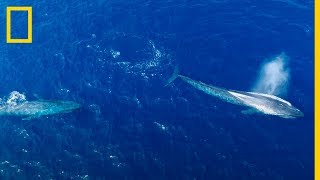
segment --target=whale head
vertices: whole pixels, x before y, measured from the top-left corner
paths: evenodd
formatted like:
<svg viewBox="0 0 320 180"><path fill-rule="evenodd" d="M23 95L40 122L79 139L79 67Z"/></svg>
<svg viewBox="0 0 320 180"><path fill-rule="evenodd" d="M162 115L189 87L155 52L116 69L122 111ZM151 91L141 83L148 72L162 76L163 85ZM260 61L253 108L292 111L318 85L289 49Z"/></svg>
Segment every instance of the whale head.
<svg viewBox="0 0 320 180"><path fill-rule="evenodd" d="M305 115L298 108L294 107L291 103L276 96L268 94L265 94L253 92L228 91L228 92L242 102L242 104L253 108L265 114L273 115L284 118L297 118L302 117Z"/></svg>
<svg viewBox="0 0 320 180"><path fill-rule="evenodd" d="M285 104L280 103L277 109L278 116L280 116L280 117L289 119L298 118L304 117L304 113L295 107L291 105Z"/></svg>

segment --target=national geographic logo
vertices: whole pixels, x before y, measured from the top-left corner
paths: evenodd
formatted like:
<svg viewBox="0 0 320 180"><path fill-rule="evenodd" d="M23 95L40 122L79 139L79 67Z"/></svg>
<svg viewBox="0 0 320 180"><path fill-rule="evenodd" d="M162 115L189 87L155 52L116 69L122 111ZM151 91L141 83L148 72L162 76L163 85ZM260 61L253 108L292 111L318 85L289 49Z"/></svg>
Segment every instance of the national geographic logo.
<svg viewBox="0 0 320 180"><path fill-rule="evenodd" d="M8 8L7 6L6 17L7 15L6 22L6 31L7 43L14 43L18 44L23 43L32 43L32 7L28 6L9 6ZM11 13L16 11L19 12L23 11L27 12L27 34L27 38L13 38L11 32Z"/></svg>

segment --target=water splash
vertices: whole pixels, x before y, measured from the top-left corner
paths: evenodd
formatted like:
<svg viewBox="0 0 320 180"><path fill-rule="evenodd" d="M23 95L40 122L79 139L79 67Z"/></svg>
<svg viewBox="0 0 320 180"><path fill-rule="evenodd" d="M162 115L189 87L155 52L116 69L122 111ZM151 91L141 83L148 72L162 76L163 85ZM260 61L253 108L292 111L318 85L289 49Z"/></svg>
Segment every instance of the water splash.
<svg viewBox="0 0 320 180"><path fill-rule="evenodd" d="M1 105L7 105L14 106L18 104L19 103L26 101L26 97L25 95L20 93L17 91L12 91L9 95L9 97L1 99Z"/></svg>
<svg viewBox="0 0 320 180"><path fill-rule="evenodd" d="M282 53L274 58L270 59L265 63L263 65L260 71L260 73L255 85L253 89L253 91L263 93L275 95L280 96L286 96L290 78L290 70L288 66L288 62L289 58L284 54L286 53Z"/></svg>

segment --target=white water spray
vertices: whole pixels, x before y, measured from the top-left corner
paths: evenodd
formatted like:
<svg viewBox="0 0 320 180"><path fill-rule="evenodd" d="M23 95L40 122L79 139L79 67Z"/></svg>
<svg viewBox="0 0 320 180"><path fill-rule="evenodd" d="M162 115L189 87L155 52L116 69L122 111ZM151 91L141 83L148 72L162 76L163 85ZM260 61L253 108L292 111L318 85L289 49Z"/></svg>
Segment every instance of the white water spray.
<svg viewBox="0 0 320 180"><path fill-rule="evenodd" d="M290 70L288 67L288 57L283 53L271 59L266 62L261 68L259 76L253 89L254 92L257 92L279 96L286 96L290 78Z"/></svg>

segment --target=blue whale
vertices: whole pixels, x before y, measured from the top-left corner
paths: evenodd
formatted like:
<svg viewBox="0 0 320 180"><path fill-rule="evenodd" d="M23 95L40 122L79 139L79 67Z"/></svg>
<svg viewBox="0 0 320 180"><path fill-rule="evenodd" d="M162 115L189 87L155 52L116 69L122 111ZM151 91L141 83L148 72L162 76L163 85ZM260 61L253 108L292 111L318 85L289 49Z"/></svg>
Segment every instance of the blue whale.
<svg viewBox="0 0 320 180"><path fill-rule="evenodd" d="M244 114L249 114L260 113L277 116L283 118L296 118L305 116L302 112L287 101L273 95L254 92L246 92L242 91L230 90L225 89L206 84L202 82L194 80L188 77L178 74L178 70L176 69L173 75L168 81L167 85L171 83L178 78L189 84L195 88L207 94L218 98L226 102L242 106L248 107L248 109L241 112Z"/></svg>
<svg viewBox="0 0 320 180"><path fill-rule="evenodd" d="M23 120L29 120L40 117L45 116L63 113L66 113L71 112L76 109L80 108L80 104L70 101L64 101L56 100L52 101L46 100L38 100L36 101L25 101L20 103L14 104L6 104L2 106L0 106L0 116L15 116L22 117Z"/></svg>

